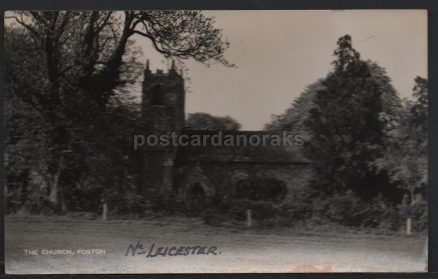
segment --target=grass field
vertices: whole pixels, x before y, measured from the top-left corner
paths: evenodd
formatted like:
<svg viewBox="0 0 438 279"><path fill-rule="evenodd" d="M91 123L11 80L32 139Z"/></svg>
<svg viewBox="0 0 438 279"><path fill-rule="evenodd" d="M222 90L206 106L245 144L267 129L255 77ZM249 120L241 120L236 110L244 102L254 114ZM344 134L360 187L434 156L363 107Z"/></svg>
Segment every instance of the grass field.
<svg viewBox="0 0 438 279"><path fill-rule="evenodd" d="M176 273L219 272L402 272L424 271L426 264L424 253L424 236L416 235L410 237L367 234L363 232L350 230L336 233L301 229L265 229L261 230L225 227L211 227L203 224L202 220L176 217L168 218L146 218L139 220L89 220L60 217L23 217L7 216L5 223L6 251L5 249L6 271L10 274L48 273ZM128 246L138 241L143 242L145 249L154 243L158 246L217 246L217 255L160 256L147 258L145 255L125 256ZM71 249L72 255L43 255L42 251L50 249ZM78 255L78 249L84 249L82 253L96 249L105 249L105 255ZM38 255L25 255L25 250L38 250Z"/></svg>

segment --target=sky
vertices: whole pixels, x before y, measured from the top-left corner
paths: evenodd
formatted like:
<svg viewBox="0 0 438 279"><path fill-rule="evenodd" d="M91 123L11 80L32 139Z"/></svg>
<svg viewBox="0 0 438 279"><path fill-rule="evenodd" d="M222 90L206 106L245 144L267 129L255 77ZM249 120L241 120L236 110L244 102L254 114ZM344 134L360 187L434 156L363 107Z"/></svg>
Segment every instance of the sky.
<svg viewBox="0 0 438 279"><path fill-rule="evenodd" d="M394 87L402 97L410 97L414 83L414 78L418 75L427 78L427 14L425 10L347 10L343 11L203 11L206 15L215 17L217 27L223 29L223 36L231 43L225 57L238 67L232 69L219 64L209 67L193 61L185 61L188 71L184 74L191 79L186 97L186 113L204 112L219 116L231 116L242 124L242 130L258 130L271 120L271 114L279 114L285 111L306 86L325 76L330 70L337 39L346 34L351 34L353 42L353 47L361 53L362 58L376 61L386 69ZM158 68L166 70L169 64L152 46L147 39L136 37L136 44L142 48L144 55L144 61L150 60L152 70ZM142 85L140 78L137 89Z"/></svg>

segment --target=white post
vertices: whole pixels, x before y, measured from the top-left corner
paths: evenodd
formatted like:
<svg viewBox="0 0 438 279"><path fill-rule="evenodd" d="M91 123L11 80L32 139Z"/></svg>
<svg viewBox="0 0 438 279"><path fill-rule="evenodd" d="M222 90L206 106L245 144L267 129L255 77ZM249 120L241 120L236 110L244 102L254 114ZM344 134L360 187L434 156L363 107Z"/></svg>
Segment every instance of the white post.
<svg viewBox="0 0 438 279"><path fill-rule="evenodd" d="M252 225L252 220L251 211L252 210L248 209L246 211L246 223L247 227L251 227Z"/></svg>
<svg viewBox="0 0 438 279"><path fill-rule="evenodd" d="M406 221L406 232L407 236L410 236L412 231L412 218L408 217Z"/></svg>
<svg viewBox="0 0 438 279"><path fill-rule="evenodd" d="M105 202L103 203L102 214L102 220L107 220L107 203Z"/></svg>

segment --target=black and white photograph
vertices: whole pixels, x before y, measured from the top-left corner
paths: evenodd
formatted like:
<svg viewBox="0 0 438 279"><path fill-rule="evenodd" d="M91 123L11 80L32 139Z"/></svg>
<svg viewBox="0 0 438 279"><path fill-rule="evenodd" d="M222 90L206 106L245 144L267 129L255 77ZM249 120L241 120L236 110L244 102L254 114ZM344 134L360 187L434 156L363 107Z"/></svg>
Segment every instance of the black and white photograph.
<svg viewBox="0 0 438 279"><path fill-rule="evenodd" d="M4 13L4 200L5 270L7 274L274 273L392 272L427 272L428 268L428 27L428 10L381 10L61 10L11 10Z"/></svg>

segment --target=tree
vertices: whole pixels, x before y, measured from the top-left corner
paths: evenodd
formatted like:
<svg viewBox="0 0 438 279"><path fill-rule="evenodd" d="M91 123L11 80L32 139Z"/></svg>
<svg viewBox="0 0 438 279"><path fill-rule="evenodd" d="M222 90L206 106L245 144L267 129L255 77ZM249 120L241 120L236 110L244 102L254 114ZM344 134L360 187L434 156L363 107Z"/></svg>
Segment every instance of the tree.
<svg viewBox="0 0 438 279"><path fill-rule="evenodd" d="M427 80L420 77L416 77L413 92L414 100L404 100L403 105L400 109L399 117L395 125L387 131L389 143L384 156L376 161L376 166L380 169L387 169L391 176L391 180L398 183L403 190L408 193L412 205L415 201L415 195L416 191L424 189L427 185L428 163L428 123L427 119L428 111L428 93Z"/></svg>
<svg viewBox="0 0 438 279"><path fill-rule="evenodd" d="M373 164L375 160L383 155L387 141L385 135L385 127L394 121L397 117L397 109L400 105L400 101L384 70L374 62L361 60L360 55L352 46L352 42L349 34L338 39L338 48L333 52L336 58L332 63L334 68L322 82L322 89L317 92L314 101L314 106L310 111L310 116L306 124L312 136L305 146L306 153L312 159L315 170L316 176L312 184L315 188L324 193L332 193L345 191L351 189L365 198L370 198L380 193L388 197L394 197L394 186L390 183L388 175L385 170L375 168Z"/></svg>
<svg viewBox="0 0 438 279"><path fill-rule="evenodd" d="M49 153L43 165L44 181L50 181L50 200L55 204L59 203L60 184L71 156L73 146L87 141L84 135L97 134L100 123L94 121L110 111L110 102L118 98L117 93L123 92L124 86L134 81L141 71L141 66L136 61L136 52L131 39L134 35L149 38L156 50L165 56L186 59L191 58L199 62L208 64L218 62L229 65L223 55L229 43L222 39L221 30L214 27L214 20L197 11L145 11L139 12L127 11L123 12L97 11L90 12L74 11L21 12L7 12L6 18L13 19L18 27L7 27L7 33L12 39L7 41L13 44L5 47L7 77L6 81L10 95L18 98L41 116L46 127L43 134ZM24 48L17 44L18 38L26 43Z"/></svg>
<svg viewBox="0 0 438 279"><path fill-rule="evenodd" d="M221 117L217 116L213 116L207 113L192 113L191 115L190 113L186 122L186 126L190 127L191 129L200 130L227 130L236 131L240 129L241 125L235 120L229 116Z"/></svg>
<svg viewBox="0 0 438 279"><path fill-rule="evenodd" d="M412 120L417 127L420 134L419 140L422 141L427 140L428 130L428 100L429 96L428 87L428 80L418 76L415 79L415 85L413 89L413 97L415 98L414 102L411 106L410 109L412 117Z"/></svg>
<svg viewBox="0 0 438 279"><path fill-rule="evenodd" d="M318 91L323 89L322 86L322 79L309 85L294 101L291 105L283 114L277 115L273 115L271 122L265 125L265 130L286 130L301 129L305 129L305 123L308 118L310 114L310 110L314 107L314 99Z"/></svg>
<svg viewBox="0 0 438 279"><path fill-rule="evenodd" d="M29 197L31 191L32 183L28 176L39 176L50 157L50 146L47 139L44 135L49 129L43 115L30 104L35 104L33 94L44 81L41 61L35 50L29 37L23 31L6 29L5 36L5 60L7 81L5 85L5 154L6 184L5 191L7 198L7 208L16 210L23 206ZM52 180L42 178L40 187L43 192ZM22 97L20 98L15 92L20 92Z"/></svg>

